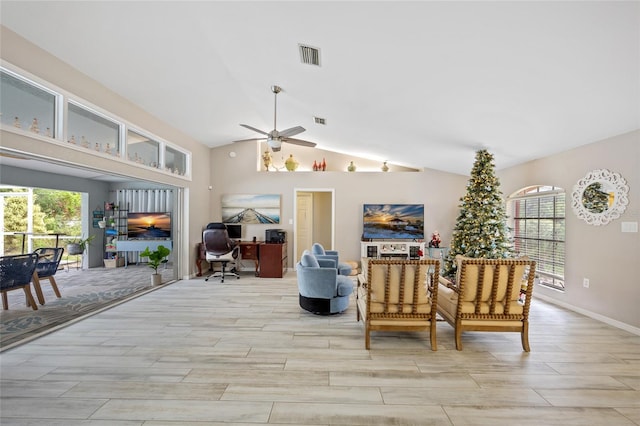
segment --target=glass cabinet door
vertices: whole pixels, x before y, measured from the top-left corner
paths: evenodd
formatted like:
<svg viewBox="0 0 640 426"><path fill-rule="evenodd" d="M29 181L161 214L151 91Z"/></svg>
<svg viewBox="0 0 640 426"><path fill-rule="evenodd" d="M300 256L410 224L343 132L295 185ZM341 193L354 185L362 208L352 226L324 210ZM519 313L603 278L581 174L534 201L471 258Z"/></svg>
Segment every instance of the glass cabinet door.
<svg viewBox="0 0 640 426"><path fill-rule="evenodd" d="M49 137L55 137L57 130L55 125L56 119L55 111L56 105L56 94L45 90L0 69L0 119L3 125L11 126Z"/></svg>
<svg viewBox="0 0 640 426"><path fill-rule="evenodd" d="M160 146L159 142L132 130L127 130L127 154L129 160L137 163L156 168L159 167L159 160Z"/></svg>
<svg viewBox="0 0 640 426"><path fill-rule="evenodd" d="M82 147L115 156L120 156L120 152L119 133L120 125L79 105L69 102L68 107L67 134L68 142Z"/></svg>
<svg viewBox="0 0 640 426"><path fill-rule="evenodd" d="M175 174L184 175L186 174L187 163L187 159L186 154L168 146L165 149L165 170L171 172Z"/></svg>
<svg viewBox="0 0 640 426"><path fill-rule="evenodd" d="M191 153L171 146L166 141L143 130L131 130L125 121L79 98L72 99L63 90L20 74L8 66L0 66L0 124L4 130L14 131L28 136L35 134L51 138L51 143L59 144L67 142L75 147L88 150L88 152L117 157L118 161L128 161L154 168L164 173L170 173L191 179Z"/></svg>

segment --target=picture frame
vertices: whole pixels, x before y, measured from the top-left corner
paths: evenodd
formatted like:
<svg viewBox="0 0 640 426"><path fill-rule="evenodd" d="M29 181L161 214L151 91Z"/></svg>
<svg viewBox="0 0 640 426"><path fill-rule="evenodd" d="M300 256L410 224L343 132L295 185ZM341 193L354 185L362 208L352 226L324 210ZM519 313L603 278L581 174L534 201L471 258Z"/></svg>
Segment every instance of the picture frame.
<svg viewBox="0 0 640 426"><path fill-rule="evenodd" d="M250 224L280 224L281 198L281 194L223 194L221 197L222 222L227 223Z"/></svg>

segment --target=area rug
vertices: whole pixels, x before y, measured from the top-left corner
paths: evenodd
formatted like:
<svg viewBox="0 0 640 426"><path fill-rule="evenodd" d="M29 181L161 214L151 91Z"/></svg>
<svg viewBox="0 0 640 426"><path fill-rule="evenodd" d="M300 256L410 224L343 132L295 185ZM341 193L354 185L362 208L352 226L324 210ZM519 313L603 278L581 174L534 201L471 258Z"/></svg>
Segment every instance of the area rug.
<svg viewBox="0 0 640 426"><path fill-rule="evenodd" d="M26 306L24 293L20 290L8 291L9 310L2 310L0 317L0 351L8 349L72 322L78 319L158 288L150 285L151 270L145 265L131 265L126 268L94 268L86 270L60 270L56 273L55 278L62 297L57 299L48 280L41 280L45 301L45 305L39 305L36 311ZM173 274L171 268L162 270L163 284L171 281ZM32 292L37 301L33 287Z"/></svg>

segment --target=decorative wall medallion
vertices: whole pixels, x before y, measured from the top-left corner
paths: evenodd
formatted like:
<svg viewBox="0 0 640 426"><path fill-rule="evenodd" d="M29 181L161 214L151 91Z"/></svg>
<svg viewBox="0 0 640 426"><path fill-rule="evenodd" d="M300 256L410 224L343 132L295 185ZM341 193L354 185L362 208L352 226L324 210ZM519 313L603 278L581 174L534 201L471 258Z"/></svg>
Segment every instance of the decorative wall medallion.
<svg viewBox="0 0 640 426"><path fill-rule="evenodd" d="M612 220L619 218L625 210L628 203L628 193L629 189L624 178L619 173L615 173L605 169L598 169L590 172L574 186L572 194L572 207L575 214L589 224L598 226L607 224Z"/></svg>

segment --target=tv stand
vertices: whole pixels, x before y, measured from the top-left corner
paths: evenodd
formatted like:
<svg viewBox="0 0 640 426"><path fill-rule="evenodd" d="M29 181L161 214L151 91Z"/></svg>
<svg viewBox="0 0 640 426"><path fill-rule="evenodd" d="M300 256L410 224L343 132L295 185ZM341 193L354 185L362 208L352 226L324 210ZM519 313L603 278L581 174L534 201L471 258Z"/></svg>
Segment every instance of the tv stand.
<svg viewBox="0 0 640 426"><path fill-rule="evenodd" d="M424 256L425 242L411 242L387 240L388 241L373 241L361 242L361 257L367 258L380 259L396 258L403 259L420 259L421 257L420 252Z"/></svg>

